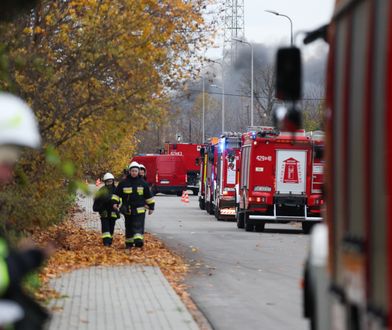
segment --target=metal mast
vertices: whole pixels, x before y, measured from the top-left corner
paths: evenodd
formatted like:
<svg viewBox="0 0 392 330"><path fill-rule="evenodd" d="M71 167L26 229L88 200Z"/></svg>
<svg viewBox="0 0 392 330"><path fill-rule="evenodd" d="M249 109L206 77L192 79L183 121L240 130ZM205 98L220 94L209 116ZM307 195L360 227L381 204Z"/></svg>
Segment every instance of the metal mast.
<svg viewBox="0 0 392 330"><path fill-rule="evenodd" d="M233 38L244 39L245 34L244 31L244 0L225 0L225 6L224 29L224 39L223 54L224 62L228 64L232 63L236 60L238 43L232 41Z"/></svg>

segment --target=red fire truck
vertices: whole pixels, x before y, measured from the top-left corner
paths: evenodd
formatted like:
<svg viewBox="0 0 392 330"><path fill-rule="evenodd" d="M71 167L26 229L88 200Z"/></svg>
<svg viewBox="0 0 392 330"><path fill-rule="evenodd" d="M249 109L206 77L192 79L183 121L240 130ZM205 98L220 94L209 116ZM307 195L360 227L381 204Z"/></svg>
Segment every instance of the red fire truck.
<svg viewBox="0 0 392 330"><path fill-rule="evenodd" d="M295 133L279 133L269 126L259 130L246 133L242 135L240 180L239 185L239 198L236 216L238 228L243 228L247 231L264 231L265 223L284 223L292 221L300 221L304 232L308 233L314 223L321 221L320 212L320 206L324 204L317 180L313 180L312 176L315 168L322 174L322 164L314 161L314 143L312 139L306 136L304 131L299 131Z"/></svg>
<svg viewBox="0 0 392 330"><path fill-rule="evenodd" d="M207 155L206 157L207 161L205 169L205 208L208 213L212 215L214 214L215 189L216 183L217 171L218 149L218 138L213 138L210 143L206 145L205 151Z"/></svg>
<svg viewBox="0 0 392 330"><path fill-rule="evenodd" d="M200 153L198 161L199 163L199 174L200 179L199 184L199 205L200 209L204 210L206 208L205 193L205 192L207 188L207 176L208 154L208 150L210 150L211 146L212 145L217 143L218 139L214 137L209 139L207 143L200 148Z"/></svg>
<svg viewBox="0 0 392 330"><path fill-rule="evenodd" d="M235 219L235 186L238 181L239 157L241 142L241 133L226 133L222 135L218 142L217 147L216 185L214 187L214 196L213 205L215 217L219 220Z"/></svg>
<svg viewBox="0 0 392 330"><path fill-rule="evenodd" d="M316 226L311 237L310 250L305 276L305 315L311 319L312 329L323 330L336 329L381 330L392 330L392 128L392 2L388 0L373 1L338 0L336 4L331 24L307 35L304 42L310 42L318 37L327 40L330 46L327 75L326 106L326 178L325 182L326 198L326 224ZM298 59L299 49L293 48L280 51L283 67L290 67L292 81L296 80L295 74L300 67ZM282 79L281 93L283 99L293 99L290 91L296 90L295 86L286 86Z"/></svg>
<svg viewBox="0 0 392 330"><path fill-rule="evenodd" d="M144 165L147 171L147 182L150 184L153 194L162 193L174 193L180 196L187 186L187 175L184 163L183 156L175 155L162 155L148 154L146 155L138 155L133 157L131 161L135 161Z"/></svg>
<svg viewBox="0 0 392 330"><path fill-rule="evenodd" d="M200 151L199 164L200 168L199 195L199 206L201 210L205 210L205 190L206 186L205 184L206 180L206 176L207 160L206 146L203 146Z"/></svg>
<svg viewBox="0 0 392 330"><path fill-rule="evenodd" d="M179 155L184 157L184 162L187 173L187 181L188 185L187 188L192 191L194 195L197 195L199 190L200 173L199 164L198 160L200 156L200 150L203 146L201 144L183 143L166 143L164 148L165 154L172 155Z"/></svg>

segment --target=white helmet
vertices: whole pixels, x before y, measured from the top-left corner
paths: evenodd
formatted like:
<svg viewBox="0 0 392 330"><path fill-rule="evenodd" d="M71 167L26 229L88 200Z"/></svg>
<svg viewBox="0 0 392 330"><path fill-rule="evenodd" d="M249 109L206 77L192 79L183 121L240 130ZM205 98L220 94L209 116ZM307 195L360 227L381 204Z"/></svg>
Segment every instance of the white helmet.
<svg viewBox="0 0 392 330"><path fill-rule="evenodd" d="M143 164L139 164L139 168L142 169L146 170L145 166Z"/></svg>
<svg viewBox="0 0 392 330"><path fill-rule="evenodd" d="M34 148L40 147L41 139L37 122L31 108L21 99L9 93L0 92L0 145L23 146Z"/></svg>
<svg viewBox="0 0 392 330"><path fill-rule="evenodd" d="M138 168L139 170L140 166L137 162L133 161L132 161L128 167L129 170L133 168Z"/></svg>
<svg viewBox="0 0 392 330"><path fill-rule="evenodd" d="M103 177L103 181L109 180L113 180L115 179L113 175L114 174L112 174L108 172L109 173L106 173Z"/></svg>

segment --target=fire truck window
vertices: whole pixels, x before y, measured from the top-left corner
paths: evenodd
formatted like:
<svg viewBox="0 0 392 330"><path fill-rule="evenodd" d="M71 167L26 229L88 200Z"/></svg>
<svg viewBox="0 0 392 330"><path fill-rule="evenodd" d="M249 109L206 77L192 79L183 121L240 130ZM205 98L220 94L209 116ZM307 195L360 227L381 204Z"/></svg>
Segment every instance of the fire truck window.
<svg viewBox="0 0 392 330"><path fill-rule="evenodd" d="M242 164L241 181L241 187L248 187L249 169L249 161L250 151L250 147L244 147L243 150Z"/></svg>

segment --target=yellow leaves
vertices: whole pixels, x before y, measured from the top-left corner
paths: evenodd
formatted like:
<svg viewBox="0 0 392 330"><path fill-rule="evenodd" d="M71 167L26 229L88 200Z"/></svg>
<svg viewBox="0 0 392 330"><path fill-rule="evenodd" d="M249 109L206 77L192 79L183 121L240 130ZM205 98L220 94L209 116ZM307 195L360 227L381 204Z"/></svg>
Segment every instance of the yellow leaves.
<svg viewBox="0 0 392 330"><path fill-rule="evenodd" d="M168 250L161 241L154 236L148 233L145 234L145 247L142 249L134 249L130 253L124 249L124 235L115 234L112 248L103 247L100 233L93 231L89 231L81 228L78 223L68 220L59 225L53 226L49 228L44 232L39 230L35 231L34 240L39 244L45 244L49 241L57 243L57 251L49 260L47 264L43 269L40 275L41 280L46 284L49 280L62 274L80 268L94 266L107 266L141 264L145 265L158 266L178 292L183 295L185 288L180 282L187 271L188 267L181 258ZM51 296L56 293L49 290L47 286L43 286L37 296L42 299Z"/></svg>
<svg viewBox="0 0 392 330"><path fill-rule="evenodd" d="M23 33L30 34L32 34L33 30L31 27L27 27L23 29Z"/></svg>
<svg viewBox="0 0 392 330"><path fill-rule="evenodd" d="M40 122L45 142L61 145L61 152L74 161L84 172L97 174L105 168L121 169L127 161L127 156L135 150L135 134L147 127L149 122L162 119L165 106L164 98L167 87L184 77L193 56L189 45L195 38L193 26L203 27L201 4L208 0L202 0L194 3L178 0L163 0L158 2L151 0L72 0L56 2L45 2L48 6L38 13L39 17L28 17L11 28L7 35L0 38L13 39L11 60L23 56L25 65L11 73L17 92L30 100ZM42 24L33 28L25 27L36 21Z"/></svg>
<svg viewBox="0 0 392 330"><path fill-rule="evenodd" d="M36 34L40 34L44 32L44 28L43 30L40 26L36 26L34 29L34 33Z"/></svg>
<svg viewBox="0 0 392 330"><path fill-rule="evenodd" d="M45 30L39 26L37 26L33 28L31 27L25 27L22 32L26 34L33 34L33 33L37 34L41 34L45 32Z"/></svg>

